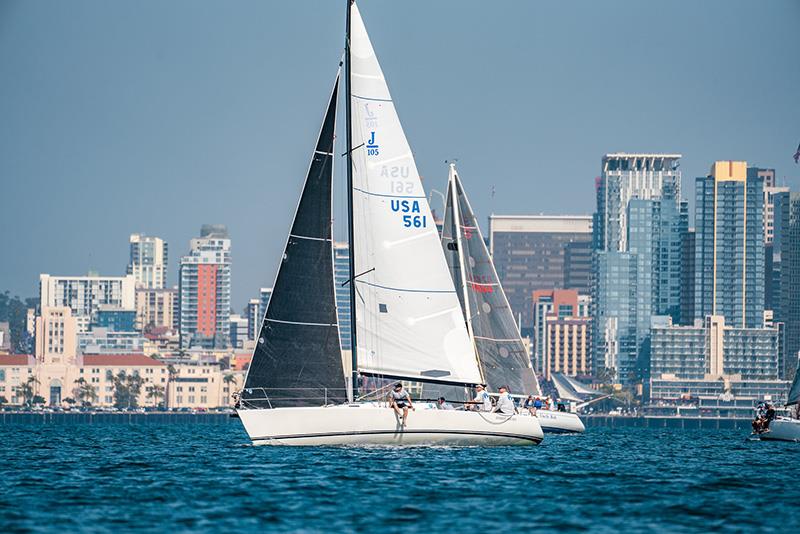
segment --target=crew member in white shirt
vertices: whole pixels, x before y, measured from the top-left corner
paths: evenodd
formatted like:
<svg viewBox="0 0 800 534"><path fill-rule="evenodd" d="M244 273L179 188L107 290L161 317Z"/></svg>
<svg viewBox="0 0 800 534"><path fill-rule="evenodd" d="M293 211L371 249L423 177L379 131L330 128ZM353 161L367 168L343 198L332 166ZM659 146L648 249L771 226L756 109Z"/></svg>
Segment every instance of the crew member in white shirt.
<svg viewBox="0 0 800 534"><path fill-rule="evenodd" d="M499 395L497 403L496 412L506 415L512 415L518 412L513 399L508 390L508 386L501 386L499 389Z"/></svg>

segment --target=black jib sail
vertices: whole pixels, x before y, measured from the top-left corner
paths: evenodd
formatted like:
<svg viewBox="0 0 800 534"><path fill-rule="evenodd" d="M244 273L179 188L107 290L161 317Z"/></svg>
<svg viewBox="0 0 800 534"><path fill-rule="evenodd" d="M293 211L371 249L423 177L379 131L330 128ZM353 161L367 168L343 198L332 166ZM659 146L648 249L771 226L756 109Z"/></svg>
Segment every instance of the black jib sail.
<svg viewBox="0 0 800 534"><path fill-rule="evenodd" d="M337 97L339 81L337 77L294 219L270 300L266 311L242 393L242 402L250 407L319 406L326 402L342 402L346 400L346 388L340 344L334 290L332 235L332 198L333 155Z"/></svg>
<svg viewBox="0 0 800 534"><path fill-rule="evenodd" d="M485 381L491 391L496 391L502 385L508 386L512 395L540 394L538 382L532 368L529 356L521 338L510 307L501 285L476 219L453 165L448 187L445 221L442 237L443 245L456 287L460 289L461 304L473 338Z"/></svg>

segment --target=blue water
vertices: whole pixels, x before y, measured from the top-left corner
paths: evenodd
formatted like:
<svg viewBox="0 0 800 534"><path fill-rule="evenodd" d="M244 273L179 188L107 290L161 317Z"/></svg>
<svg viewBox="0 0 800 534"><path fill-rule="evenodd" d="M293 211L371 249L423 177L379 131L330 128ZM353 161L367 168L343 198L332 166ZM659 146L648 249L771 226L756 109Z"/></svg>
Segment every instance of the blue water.
<svg viewBox="0 0 800 534"><path fill-rule="evenodd" d="M746 441L742 431L590 428L585 435L548 436L542 446L518 448L313 448L251 447L237 422L219 425L0 425L0 532L150 531L283 532L295 531L390 532L408 531L477 533L549 531L636 532L765 531L800 532L800 444Z"/></svg>

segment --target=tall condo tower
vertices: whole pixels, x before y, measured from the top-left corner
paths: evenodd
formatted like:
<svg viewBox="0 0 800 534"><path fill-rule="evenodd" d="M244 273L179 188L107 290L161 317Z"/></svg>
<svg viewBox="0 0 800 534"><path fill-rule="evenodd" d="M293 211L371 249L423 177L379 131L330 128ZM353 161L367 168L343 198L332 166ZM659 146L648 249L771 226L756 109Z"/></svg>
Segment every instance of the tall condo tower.
<svg viewBox="0 0 800 534"><path fill-rule="evenodd" d="M190 240L190 253L181 258L179 282L180 308L179 327L181 348L198 347L214 349L229 347L231 283L231 265L230 250L231 244L226 227L222 225L202 225L200 237Z"/></svg>
<svg viewBox="0 0 800 534"><path fill-rule="evenodd" d="M695 318L702 319L709 315L723 315L727 323L738 328L759 328L763 327L765 292L764 282L765 260L764 235L764 179L756 173L748 173L746 161L718 161L713 164L709 175L696 178L695 235Z"/></svg>

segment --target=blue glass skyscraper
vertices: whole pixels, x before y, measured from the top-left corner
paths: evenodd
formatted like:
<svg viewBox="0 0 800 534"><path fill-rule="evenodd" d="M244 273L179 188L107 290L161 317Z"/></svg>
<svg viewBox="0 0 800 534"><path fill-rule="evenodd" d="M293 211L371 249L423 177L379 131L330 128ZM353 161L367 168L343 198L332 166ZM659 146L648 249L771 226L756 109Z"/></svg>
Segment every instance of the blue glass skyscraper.
<svg viewBox="0 0 800 534"><path fill-rule="evenodd" d="M763 327L765 294L764 281L764 208L763 177L752 173L748 177L746 161L717 161L712 167L710 175L696 178L695 234L695 319L703 319L709 315L723 315L727 324L739 328L759 328Z"/></svg>

